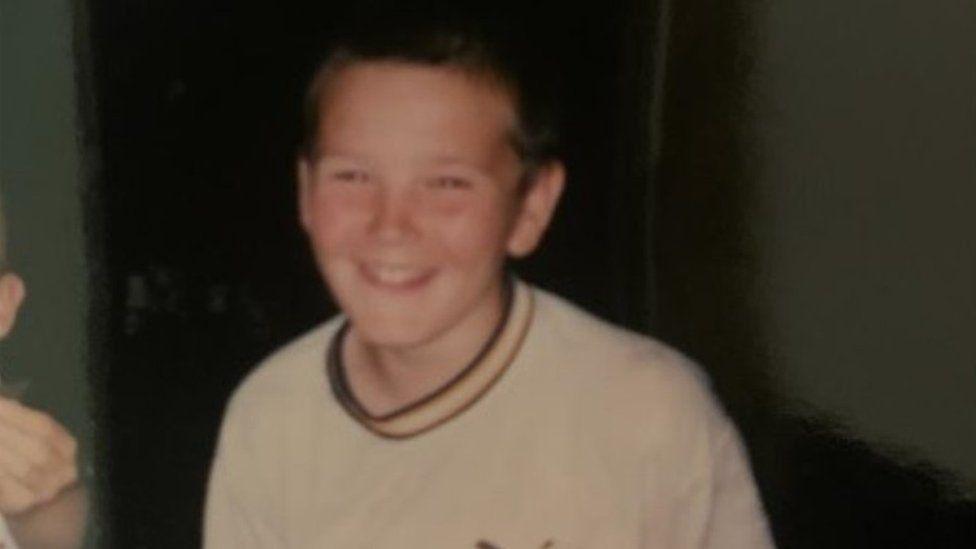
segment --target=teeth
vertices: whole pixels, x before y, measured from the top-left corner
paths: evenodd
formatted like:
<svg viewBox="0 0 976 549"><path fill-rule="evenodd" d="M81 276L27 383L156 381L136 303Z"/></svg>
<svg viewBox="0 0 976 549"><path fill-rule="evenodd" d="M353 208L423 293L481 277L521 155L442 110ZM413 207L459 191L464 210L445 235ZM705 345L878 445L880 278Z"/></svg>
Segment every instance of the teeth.
<svg viewBox="0 0 976 549"><path fill-rule="evenodd" d="M386 265L382 266L374 266L370 267L370 271L379 282L389 284L402 284L418 278L422 272L419 269L405 266L391 266Z"/></svg>

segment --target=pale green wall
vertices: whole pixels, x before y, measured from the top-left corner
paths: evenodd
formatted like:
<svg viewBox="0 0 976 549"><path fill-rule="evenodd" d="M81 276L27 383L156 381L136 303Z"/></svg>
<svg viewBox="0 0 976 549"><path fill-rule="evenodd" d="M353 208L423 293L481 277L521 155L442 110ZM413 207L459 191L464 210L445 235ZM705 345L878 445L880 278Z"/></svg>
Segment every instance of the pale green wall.
<svg viewBox="0 0 976 549"><path fill-rule="evenodd" d="M85 452L90 451L92 431L87 410L89 390L86 375L87 346L86 337L87 276L82 225L81 191L84 183L80 170L72 46L71 2L65 0L0 0L0 179L8 229L10 266L21 273L28 286L28 296L12 337L3 344L3 375L10 380L31 379L25 401L50 411L77 435Z"/></svg>
<svg viewBox="0 0 976 549"><path fill-rule="evenodd" d="M763 304L778 381L787 394L835 415L871 441L899 448L909 456L926 458L976 481L976 214L976 3L960 0L815 1L785 0L764 3L766 13L758 26L763 44L754 83L758 134L761 139L756 234L760 235Z"/></svg>

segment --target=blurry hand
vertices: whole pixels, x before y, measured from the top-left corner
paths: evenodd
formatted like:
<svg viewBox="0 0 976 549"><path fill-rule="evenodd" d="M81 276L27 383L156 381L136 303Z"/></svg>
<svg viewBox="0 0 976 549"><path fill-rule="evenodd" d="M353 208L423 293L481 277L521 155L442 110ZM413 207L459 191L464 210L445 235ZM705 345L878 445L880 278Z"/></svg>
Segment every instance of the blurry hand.
<svg viewBox="0 0 976 549"><path fill-rule="evenodd" d="M47 414L29 408L16 401L0 397L0 514L12 516L24 513L52 501L77 482L78 474L76 460L77 444L73 436L61 425Z"/></svg>

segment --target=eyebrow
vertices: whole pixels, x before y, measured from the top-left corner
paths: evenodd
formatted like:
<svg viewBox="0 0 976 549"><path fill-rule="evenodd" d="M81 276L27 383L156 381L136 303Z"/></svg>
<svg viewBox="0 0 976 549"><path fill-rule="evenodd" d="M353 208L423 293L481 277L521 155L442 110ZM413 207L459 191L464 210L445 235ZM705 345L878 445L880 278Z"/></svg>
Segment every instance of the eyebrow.
<svg viewBox="0 0 976 549"><path fill-rule="evenodd" d="M426 160L425 164L437 166L455 167L488 175L489 171L486 167L463 158L451 155L438 155Z"/></svg>
<svg viewBox="0 0 976 549"><path fill-rule="evenodd" d="M320 163L325 161L336 163L364 165L368 165L369 162L356 156L340 154L328 154L321 152L314 158L314 161Z"/></svg>

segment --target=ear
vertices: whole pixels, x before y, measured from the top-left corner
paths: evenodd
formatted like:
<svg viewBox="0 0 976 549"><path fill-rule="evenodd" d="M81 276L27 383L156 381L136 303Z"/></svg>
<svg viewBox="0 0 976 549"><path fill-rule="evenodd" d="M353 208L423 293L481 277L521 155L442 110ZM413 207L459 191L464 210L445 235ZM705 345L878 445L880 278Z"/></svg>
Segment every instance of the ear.
<svg viewBox="0 0 976 549"><path fill-rule="evenodd" d="M13 327L16 319L19 308L26 294L25 284L16 274L8 273L0 276L0 338L5 337Z"/></svg>
<svg viewBox="0 0 976 549"><path fill-rule="evenodd" d="M538 169L532 181L528 182L521 200L520 209L509 237L507 251L513 257L523 257L535 250L550 223L563 191L565 183L565 168L560 161L553 161Z"/></svg>
<svg viewBox="0 0 976 549"><path fill-rule="evenodd" d="M300 154L297 158L296 163L297 197L298 215L301 226L307 231L310 225L309 210L309 195L311 180L311 175L312 165L304 154Z"/></svg>

